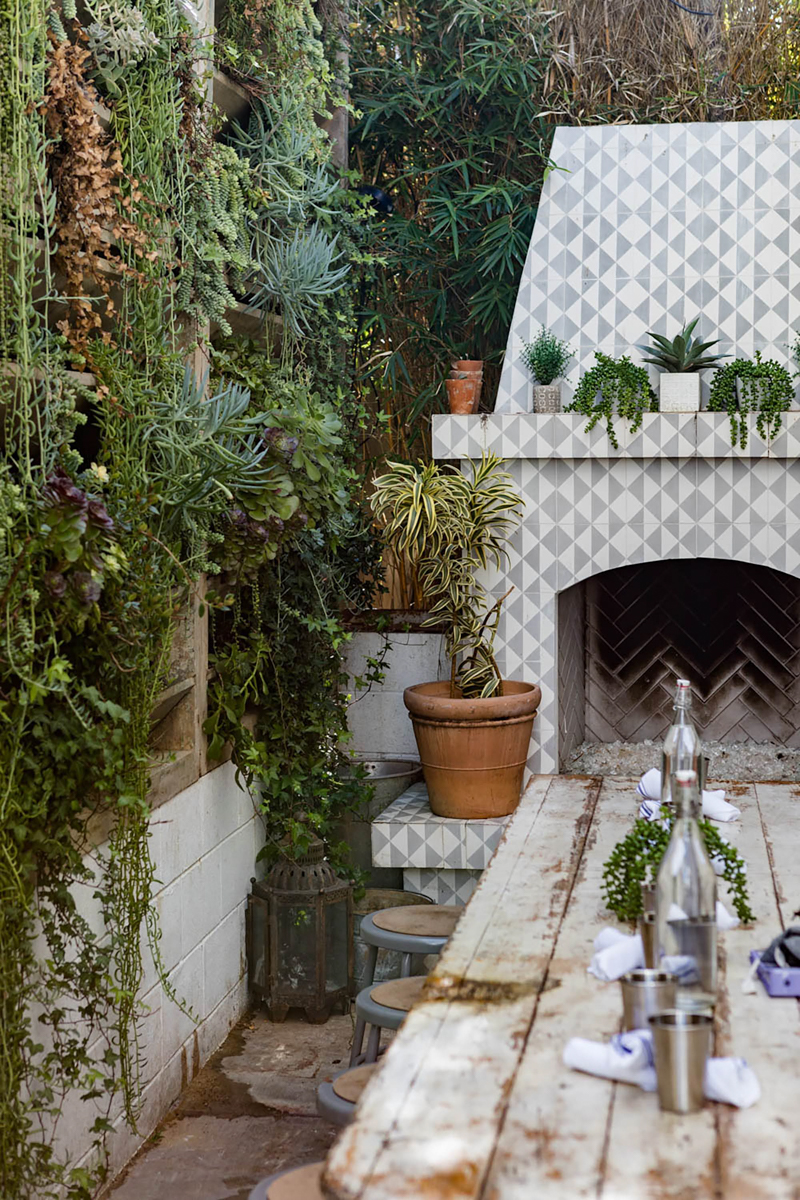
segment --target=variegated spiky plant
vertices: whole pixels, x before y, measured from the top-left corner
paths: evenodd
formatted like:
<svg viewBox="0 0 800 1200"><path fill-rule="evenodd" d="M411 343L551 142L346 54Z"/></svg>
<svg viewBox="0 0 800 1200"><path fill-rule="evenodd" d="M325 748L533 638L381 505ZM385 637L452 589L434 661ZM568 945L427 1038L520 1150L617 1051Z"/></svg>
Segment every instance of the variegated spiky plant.
<svg viewBox="0 0 800 1200"><path fill-rule="evenodd" d="M418 574L423 593L432 604L425 625L446 624L447 650L451 660L451 694L467 697L490 697L498 692L502 679L492 651L504 596L493 602L477 572L500 567L507 556L505 543L518 524L525 504L497 456L485 454L480 463L471 462L469 476L433 463L416 465L390 461L388 472L376 479L372 507L382 527L383 537L398 558L407 555Z"/></svg>

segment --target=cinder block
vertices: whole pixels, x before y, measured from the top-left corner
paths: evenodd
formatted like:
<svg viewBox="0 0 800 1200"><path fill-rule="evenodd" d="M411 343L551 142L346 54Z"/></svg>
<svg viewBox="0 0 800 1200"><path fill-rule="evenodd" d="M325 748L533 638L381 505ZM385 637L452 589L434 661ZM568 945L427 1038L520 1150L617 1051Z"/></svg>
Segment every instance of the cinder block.
<svg viewBox="0 0 800 1200"><path fill-rule="evenodd" d="M205 849L202 796L206 781L204 777L172 798L154 812L151 822L151 848L156 868L156 877L161 885L168 886L201 857Z"/></svg>
<svg viewBox="0 0 800 1200"><path fill-rule="evenodd" d="M205 1063L210 1056L217 1050L249 1006L249 998L246 978L242 978L223 998L198 1029L199 1049L201 1063Z"/></svg>
<svg viewBox="0 0 800 1200"><path fill-rule="evenodd" d="M182 957L186 957L192 949L203 941L219 922L221 917L220 851L218 847L201 859L182 875L175 886L180 890L182 920L181 949Z"/></svg>
<svg viewBox="0 0 800 1200"><path fill-rule="evenodd" d="M254 820L251 816L251 822L237 830L218 847L220 867L221 899L220 914L223 918L244 901L250 889L250 880L255 874L255 850L252 826Z"/></svg>
<svg viewBox="0 0 800 1200"><path fill-rule="evenodd" d="M182 915L181 908L182 886L179 881L161 890L154 898L154 902L161 936L159 943L160 954L165 969L168 973L175 967L182 957Z"/></svg>
<svg viewBox="0 0 800 1200"><path fill-rule="evenodd" d="M368 756L383 757L395 756L417 758L418 753L410 719L403 703L402 693L385 690L376 690L365 695L348 709L348 724L353 736L351 747L357 753Z"/></svg>
<svg viewBox="0 0 800 1200"><path fill-rule="evenodd" d="M245 973L245 906L243 904L225 918L209 936L203 944L204 958L204 984L203 1017L211 1012L238 983Z"/></svg>
<svg viewBox="0 0 800 1200"><path fill-rule="evenodd" d="M203 946L198 946L169 974L169 979L179 999L200 1019L205 1014L204 989ZM165 995L162 1006L162 1060L166 1063L193 1034L197 1023Z"/></svg>
<svg viewBox="0 0 800 1200"><path fill-rule="evenodd" d="M206 852L220 843L252 818L254 804L248 793L237 784L235 767L230 762L204 776L200 783L204 830L203 835Z"/></svg>

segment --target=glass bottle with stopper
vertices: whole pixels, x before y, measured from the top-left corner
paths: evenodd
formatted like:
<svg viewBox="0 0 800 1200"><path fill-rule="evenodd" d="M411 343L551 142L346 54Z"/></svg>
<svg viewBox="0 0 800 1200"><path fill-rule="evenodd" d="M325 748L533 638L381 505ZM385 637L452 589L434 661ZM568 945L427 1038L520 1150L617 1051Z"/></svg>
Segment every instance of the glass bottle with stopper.
<svg viewBox="0 0 800 1200"><path fill-rule="evenodd" d="M678 771L692 771L696 773L698 786L701 796L705 783L705 760L700 739L691 718L692 695L690 681L678 678L674 706L675 718L663 744L661 782L661 803L674 803L673 793L675 776Z"/></svg>
<svg viewBox="0 0 800 1200"><path fill-rule="evenodd" d="M660 864L656 884L656 919L658 955L662 968L678 975L677 1007L696 1011L705 1010L716 1003L717 968L716 878L699 825L700 799L696 771L679 769L674 775L673 798L676 814L669 844Z"/></svg>

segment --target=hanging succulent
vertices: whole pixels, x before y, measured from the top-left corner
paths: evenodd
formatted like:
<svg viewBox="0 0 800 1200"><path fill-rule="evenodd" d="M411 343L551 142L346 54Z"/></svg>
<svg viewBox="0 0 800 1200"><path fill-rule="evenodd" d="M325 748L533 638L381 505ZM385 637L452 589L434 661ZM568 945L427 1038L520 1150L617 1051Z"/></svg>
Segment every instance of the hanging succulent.
<svg viewBox="0 0 800 1200"><path fill-rule="evenodd" d="M788 370L773 360L762 360L761 351L756 351L754 360L738 359L717 371L713 377L708 405L709 411L727 412L730 418L732 444L745 450L748 436L747 414L757 413L757 431L765 441L774 437L781 425L781 413L790 409L795 396L794 382Z"/></svg>
<svg viewBox="0 0 800 1200"><path fill-rule="evenodd" d="M595 354L596 364L581 378L572 402L564 411L582 413L590 418L586 426L586 432L590 432L601 419L605 419L608 436L615 449L619 448L614 428L613 420L615 413L629 421L631 432L636 432L641 427L644 412L658 411L658 400L650 385L648 374L644 368L635 366L626 355L617 361L597 350Z"/></svg>

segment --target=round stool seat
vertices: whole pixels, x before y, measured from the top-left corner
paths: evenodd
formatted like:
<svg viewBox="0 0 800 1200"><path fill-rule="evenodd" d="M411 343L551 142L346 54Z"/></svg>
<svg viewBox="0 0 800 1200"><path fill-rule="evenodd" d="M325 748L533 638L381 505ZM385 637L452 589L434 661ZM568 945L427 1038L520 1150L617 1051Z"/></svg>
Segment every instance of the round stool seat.
<svg viewBox="0 0 800 1200"><path fill-rule="evenodd" d="M247 1200L325 1200L321 1187L321 1179L324 1163L318 1162L274 1174L258 1183Z"/></svg>
<svg viewBox="0 0 800 1200"><path fill-rule="evenodd" d="M369 991L370 1000L376 1005L407 1013L420 997L426 980L426 976L411 976L381 983L372 987Z"/></svg>
<svg viewBox="0 0 800 1200"><path fill-rule="evenodd" d="M346 1126L352 1121L357 1103L363 1091L379 1064L370 1063L351 1068L341 1073L331 1082L323 1081L319 1086L317 1092L317 1110L320 1116L339 1126Z"/></svg>
<svg viewBox="0 0 800 1200"><path fill-rule="evenodd" d="M366 1064L347 1070L336 1077L332 1083L332 1088L335 1094L342 1099L352 1104L357 1102L370 1079L378 1067L378 1063L373 1064Z"/></svg>
<svg viewBox="0 0 800 1200"><path fill-rule="evenodd" d="M420 937L449 938L457 923L462 911L461 907L438 905L415 905L386 909L371 914L374 925L385 931L406 936Z"/></svg>

